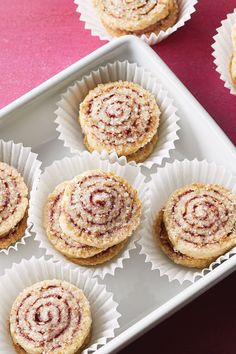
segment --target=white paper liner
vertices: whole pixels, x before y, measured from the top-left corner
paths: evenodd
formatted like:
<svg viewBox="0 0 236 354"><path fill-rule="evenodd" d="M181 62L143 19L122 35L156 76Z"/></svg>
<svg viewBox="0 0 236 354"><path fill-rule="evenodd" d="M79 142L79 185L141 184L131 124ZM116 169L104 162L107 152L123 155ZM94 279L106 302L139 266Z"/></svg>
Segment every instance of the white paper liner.
<svg viewBox="0 0 236 354"><path fill-rule="evenodd" d="M118 319L121 316L117 310L118 305L113 299L113 294L107 291L105 285L98 284L97 280L89 277L86 273L82 273L72 269L64 264L60 263L55 263L51 260L46 261L43 257L39 259L33 257L29 260L22 260L20 264L13 264L12 268L7 270L4 275L0 279L1 296L0 301L0 350L1 354L14 354L15 352L9 331L9 317L12 305L17 296L26 288L40 281L52 279L57 279L69 282L80 288L85 294L90 303L92 316L92 337L88 347L81 353L86 354L95 351L102 345L106 343L108 339L114 337L114 333L115 329L119 328Z"/></svg>
<svg viewBox="0 0 236 354"><path fill-rule="evenodd" d="M194 282L197 278L202 276L227 259L232 255L236 253L236 247L221 256L208 267L201 270L193 269L178 265L171 261L162 251L157 245L153 237L153 227L154 221L158 213L165 205L170 195L177 189L191 183L214 183L223 185L234 193L236 193L236 178L222 166L218 166L214 163L209 163L206 161L200 161L196 160L190 161L186 160L182 161L176 161L171 164L167 164L163 169L158 169L157 174L153 176L150 186L149 195L150 193L150 212L145 229L145 232L138 242L141 246L141 254L145 254L146 256L145 262L152 262L152 270L157 269L159 270L161 276L166 275L170 281L176 280L181 284L185 281Z"/></svg>
<svg viewBox="0 0 236 354"><path fill-rule="evenodd" d="M76 11L81 14L80 19L81 21L85 22L85 29L90 30L93 36L98 36L102 40L112 40L114 37L106 31L100 20L99 15L93 4L93 0L74 0L74 2L77 6ZM176 24L165 31L161 31L157 36L154 32L149 37L144 34L140 36L142 40L150 45L153 45L167 38L171 34L181 27L190 19L192 14L196 11L195 6L198 1L196 0L177 0L178 5L180 10L178 20Z"/></svg>
<svg viewBox="0 0 236 354"><path fill-rule="evenodd" d="M175 149L175 143L179 138L177 133L180 128L177 123L179 119L176 113L177 110L173 104L173 99L169 98L167 93L155 77L143 68L138 66L134 63L116 61L98 69L92 72L81 80L76 82L62 95L62 99L57 104L58 108L55 113L57 115L56 122L58 125L57 130L60 134L59 139L63 140L65 146L70 148L72 153L87 151L83 143L83 135L78 121L79 105L91 89L95 88L98 84L103 83L118 81L118 80L134 82L153 93L156 99L162 113L160 119L160 125L158 129L158 142L152 154L141 164L150 169L154 163L161 164L164 158L169 158L171 150Z"/></svg>
<svg viewBox="0 0 236 354"><path fill-rule="evenodd" d="M25 147L21 144L16 144L12 141L6 142L0 139L0 161L8 164L16 168L23 178L28 188L29 192L29 204L31 196L36 189L39 179L41 172L40 165L41 167L41 162L37 158L38 155L32 152L30 147ZM0 254L3 253L8 255L11 250L17 251L20 244L25 244L25 239L31 235L30 231L31 225L28 218L27 224L27 228L24 235L20 240L15 243L11 245L6 249L0 249Z"/></svg>
<svg viewBox="0 0 236 354"><path fill-rule="evenodd" d="M39 247L45 249L47 255L53 256L54 260L67 262L73 267L83 271L87 269L91 276L97 276L104 278L106 274L114 275L116 268L123 268L123 260L130 258L130 250L136 247L135 243L139 238L143 230L143 226L147 215L146 210L148 209L147 188L147 184L144 183L145 177L141 174L140 170L137 166L125 165L125 159L118 159L114 153L110 157L110 163L107 159L107 155L100 155L96 152L91 153L85 152L81 156L77 156L70 158L65 158L62 160L54 162L51 166L47 167L41 177L39 184L38 189L32 198L32 202L30 210L30 221L34 224L32 229L36 234L35 239L40 243ZM107 171L111 171L125 178L138 192L139 197L142 203L142 215L140 225L130 238L128 242L120 253L110 261L103 264L92 267L83 267L75 264L67 259L59 252L55 249L48 239L43 224L43 210L48 196L54 189L57 185L63 181L70 180L75 176L91 169L99 169Z"/></svg>
<svg viewBox="0 0 236 354"><path fill-rule="evenodd" d="M227 19L223 20L220 27L216 29L217 33L213 38L214 40L212 47L214 51L212 54L215 59L214 62L216 66L216 70L220 75L220 79L224 81L224 86L229 89L231 94L236 95L236 86L233 84L230 72L230 62L232 57L233 51L233 46L231 36L231 30L233 23L236 19L236 8L233 13L227 15Z"/></svg>

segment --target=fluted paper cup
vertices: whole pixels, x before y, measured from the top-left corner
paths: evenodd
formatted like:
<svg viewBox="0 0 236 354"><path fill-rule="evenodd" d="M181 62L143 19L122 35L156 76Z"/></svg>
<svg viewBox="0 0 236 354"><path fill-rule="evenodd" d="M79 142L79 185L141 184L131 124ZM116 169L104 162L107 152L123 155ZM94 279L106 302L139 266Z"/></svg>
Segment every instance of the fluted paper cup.
<svg viewBox="0 0 236 354"><path fill-rule="evenodd" d="M138 242L141 246L141 254L145 254L146 257L145 262L151 262L152 266L152 270L158 270L161 276L167 276L170 281L176 280L181 284L185 281L193 282L198 278L209 272L223 261L229 258L231 255L236 253L236 247L232 249L228 252L221 256L208 267L201 270L191 269L174 263L167 257L157 245L153 235L153 227L155 219L158 213L165 205L170 195L177 189L191 183L211 183L220 184L232 191L234 193L236 193L236 177L234 176L222 166L218 166L214 163L209 163L205 161L192 160L194 161L183 160L185 161L176 161L172 164L168 164L163 168L158 170L157 174L153 176L150 186L149 192L150 202L150 209L149 216L143 237Z"/></svg>
<svg viewBox="0 0 236 354"><path fill-rule="evenodd" d="M97 276L104 278L106 274L114 275L116 268L122 268L124 259L130 258L130 250L136 247L135 243L139 238L143 231L144 222L147 216L146 210L148 209L147 186L145 182L145 178L138 167L125 164L125 159L118 159L114 154L110 157L110 161L106 160L96 152L91 153L85 152L80 156L75 156L71 158L65 158L59 161L54 162L51 166L47 167L41 177L38 188L32 199L32 206L30 209L30 221L34 224L32 229L35 234L35 239L40 242L39 247L45 249L47 255L53 256L53 259L57 261L65 261L74 267L83 271L87 268L91 276ZM129 239L127 244L121 252L109 262L99 265L91 267L87 267L76 265L67 259L59 252L53 246L48 239L43 224L43 213L45 204L48 196L58 184L64 181L70 180L77 175L89 170L100 169L106 171L112 171L118 175L125 178L137 191L142 204L142 215L140 225Z"/></svg>
<svg viewBox="0 0 236 354"><path fill-rule="evenodd" d="M60 263L55 263L51 260L46 261L43 257L39 259L33 257L29 260L23 260L18 264L14 264L10 270L9 268L0 279L1 298L0 299L0 350L1 354L14 354L15 352L9 330L9 318L12 305L19 294L26 288L40 281L54 279L66 281L76 286L82 290L90 303L92 318L92 336L87 348L81 353L85 354L93 352L106 343L108 339L114 337L115 331L119 326L118 321L120 315L117 309L118 304L113 299L113 294L107 291L105 286L100 284L94 279L90 278L86 273L82 273L72 269L64 264Z"/></svg>
<svg viewBox="0 0 236 354"><path fill-rule="evenodd" d="M221 22L221 26L216 30L217 34L213 37L214 41L212 47L214 50L212 54L214 58L214 62L216 66L216 70L220 75L220 79L224 82L224 86L229 89L231 94L236 95L236 86L233 84L230 72L230 64L233 52L233 46L231 36L231 31L233 24L236 20L236 8L233 13L227 15L227 18Z"/></svg>
<svg viewBox="0 0 236 354"><path fill-rule="evenodd" d="M13 167L20 173L24 180L24 181L28 188L29 192L29 206L30 204L32 195L36 189L39 179L41 172L40 165L41 167L41 162L37 158L37 154L33 153L29 147L25 147L21 144L16 144L12 141L6 142L0 139L0 161L4 162ZM32 225L30 223L28 218L27 224L27 228L22 238L10 246L6 249L0 249L0 254L3 253L7 255L13 250L17 251L20 244L25 244L25 239L31 236L30 229Z"/></svg>
<svg viewBox="0 0 236 354"><path fill-rule="evenodd" d="M69 87L57 104L58 108L55 113L57 116L56 121L57 125L57 130L60 134L59 139L63 140L65 146L70 148L72 153L81 153L86 150L83 141L83 135L78 121L79 109L80 104L88 93L100 83L106 83L120 80L133 82L138 84L149 91L155 96L161 111L160 124L158 128L158 142L153 152L141 165L151 168L155 164L161 164L164 158L169 158L171 150L175 149L175 142L179 139L178 134L179 127L178 122L179 118L176 113L177 110L173 104L173 99L170 98L157 79L143 68L134 63L116 61L105 66L98 68L98 70L92 72L81 80L76 82L73 86Z"/></svg>
<svg viewBox="0 0 236 354"><path fill-rule="evenodd" d="M85 28L91 31L92 36L98 36L102 40L107 40L111 41L114 37L111 36L106 30L102 24L96 9L93 4L93 0L74 0L74 2L77 6L76 11L81 14L80 19L81 21L85 22ZM144 34L140 36L142 40L150 45L153 45L165 39L179 28L185 25L186 22L191 18L192 14L196 11L195 6L197 4L197 0L177 0L179 7L179 15L176 24L169 28L165 31L161 31L157 36L154 32L149 36Z"/></svg>

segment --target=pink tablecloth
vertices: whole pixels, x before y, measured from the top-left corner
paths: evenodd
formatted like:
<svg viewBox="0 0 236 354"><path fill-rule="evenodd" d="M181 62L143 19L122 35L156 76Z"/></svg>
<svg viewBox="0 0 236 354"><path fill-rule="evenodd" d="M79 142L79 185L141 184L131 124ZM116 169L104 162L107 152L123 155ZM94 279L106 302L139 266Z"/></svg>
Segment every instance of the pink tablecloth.
<svg viewBox="0 0 236 354"><path fill-rule="evenodd" d="M97 37L91 37L90 32L84 29L84 24L80 22L72 0L1 0L0 5L0 107L4 106L77 60L104 44ZM215 70L211 53L212 38L221 20L225 18L227 13L231 13L236 5L235 0L201 0L197 7L197 11L188 23L165 41L153 48L164 60L213 117L234 143L236 143L236 97L229 94ZM135 353L142 352L151 345L158 349L151 351L163 354L175 353L231 354L236 352L234 341L236 330L235 312L236 308L234 292L236 279L233 275L179 313L158 327L127 349L122 353Z"/></svg>

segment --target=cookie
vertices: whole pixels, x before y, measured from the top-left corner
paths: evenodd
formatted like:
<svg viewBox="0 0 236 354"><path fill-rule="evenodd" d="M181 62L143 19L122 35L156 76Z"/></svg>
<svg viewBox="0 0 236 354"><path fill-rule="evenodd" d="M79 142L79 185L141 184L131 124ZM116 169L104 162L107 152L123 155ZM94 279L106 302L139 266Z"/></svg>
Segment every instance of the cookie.
<svg viewBox="0 0 236 354"><path fill-rule="evenodd" d="M0 238L7 236L16 226L23 218L26 212L28 205L28 189L21 175L17 171L14 167L10 166L6 163L0 162L0 220Z"/></svg>
<svg viewBox="0 0 236 354"><path fill-rule="evenodd" d="M3 237L0 238L0 249L5 249L16 242L21 239L24 234L27 227L27 223L28 215L27 210L23 218L8 234Z"/></svg>
<svg viewBox="0 0 236 354"><path fill-rule="evenodd" d="M233 53L232 57L230 61L230 72L233 84L236 85L236 21L235 21L232 27L231 32L231 36L233 48Z"/></svg>
<svg viewBox="0 0 236 354"><path fill-rule="evenodd" d="M113 173L100 170L92 170L77 176L68 183L65 189L61 205L61 214L59 220L60 226L64 233L77 241L90 246L104 249L120 243L132 235L133 231L137 228L140 222L141 212L141 203L138 197L137 191L123 178Z"/></svg>
<svg viewBox="0 0 236 354"><path fill-rule="evenodd" d="M133 31L122 30L117 28L111 27L110 27L103 22L103 24L106 29L112 36L117 37L131 34L132 35L140 36L144 34L148 37L153 33L157 35L162 31L166 31L166 30L174 25L177 21L179 13L179 9L178 5L175 0L173 0L172 3L173 5L170 10L168 15L164 18L157 22L145 28L145 29Z"/></svg>
<svg viewBox="0 0 236 354"><path fill-rule="evenodd" d="M18 353L42 353L69 354L77 353L84 345L90 335L92 321L89 303L81 289L71 284L60 280L47 280L37 283L26 289L17 297L12 307L10 315L10 331L13 341Z"/></svg>
<svg viewBox="0 0 236 354"><path fill-rule="evenodd" d="M171 195L165 207L163 218L168 235L174 249L190 257L202 259L220 256L236 244L236 196L222 186L214 184L191 184L177 190Z"/></svg>
<svg viewBox="0 0 236 354"><path fill-rule="evenodd" d="M67 258L74 263L78 264L82 266L94 266L99 265L105 263L109 261L119 254L123 249L127 242L127 240L125 240L120 243L105 250L94 256L86 258Z"/></svg>
<svg viewBox="0 0 236 354"><path fill-rule="evenodd" d="M135 161L136 163L140 163L145 161L151 154L155 148L158 140L158 135L156 134L149 143L148 143L143 147L141 148L136 152L127 156L126 157L129 162L131 161ZM94 151L89 145L85 136L84 139L84 144L89 152L93 152Z"/></svg>
<svg viewBox="0 0 236 354"><path fill-rule="evenodd" d="M91 247L81 243L73 239L62 232L59 222L59 220L61 213L61 201L66 187L68 183L67 181L58 185L52 193L48 197L44 212L44 225L48 239L52 243L56 250L57 250L65 256L69 258L90 258L103 251L103 250L95 247Z"/></svg>
<svg viewBox="0 0 236 354"><path fill-rule="evenodd" d="M230 63L230 72L233 84L236 85L236 55L233 55Z"/></svg>
<svg viewBox="0 0 236 354"><path fill-rule="evenodd" d="M164 0L160 1L154 0L96 0L94 3L97 9L102 22L109 28L114 28L125 31L135 31L142 30L156 23L164 18L168 16L171 8L171 0Z"/></svg>
<svg viewBox="0 0 236 354"><path fill-rule="evenodd" d="M163 211L159 212L155 221L153 229L154 233L154 239L163 252L164 253L175 263L186 267L193 268L197 268L201 269L209 266L215 259L216 258L200 259L196 259L183 254L178 251L175 251L168 237L168 234L166 230L165 225L163 221Z"/></svg>
<svg viewBox="0 0 236 354"><path fill-rule="evenodd" d="M151 141L157 133L159 123L160 111L155 98L151 93L135 83L118 81L106 84L100 84L94 89L90 91L80 106L79 116L79 120L83 133L86 137L85 144L89 146L89 150L96 150L100 152L105 150L109 153L115 150L118 156L128 156L135 153Z"/></svg>

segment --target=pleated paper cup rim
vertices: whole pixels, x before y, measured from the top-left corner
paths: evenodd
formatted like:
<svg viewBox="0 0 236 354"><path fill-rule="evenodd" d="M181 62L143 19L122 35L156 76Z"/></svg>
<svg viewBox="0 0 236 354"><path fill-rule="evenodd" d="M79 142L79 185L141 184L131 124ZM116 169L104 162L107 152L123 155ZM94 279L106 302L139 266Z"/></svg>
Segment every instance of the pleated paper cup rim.
<svg viewBox="0 0 236 354"><path fill-rule="evenodd" d="M108 33L102 24L96 9L95 8L92 3L92 0L74 0L74 3L77 5L76 12L80 13L80 20L85 23L85 28L91 31L91 36L98 36L102 40L107 40L111 41L114 37ZM182 27L191 18L192 14L196 11L195 6L199 0L177 0L178 6L179 4L180 13L176 24L164 31L162 30L157 36L154 32L149 36L144 34L140 36L143 41L150 45L154 45L159 42L167 38L170 34L174 33L177 29Z"/></svg>
<svg viewBox="0 0 236 354"><path fill-rule="evenodd" d="M51 260L45 260L43 256L39 259L33 257L29 260L22 260L19 264L14 263L10 269L6 270L4 274L0 279L1 298L0 301L0 352L3 354L14 354L15 352L9 330L9 319L11 307L14 301L21 291L37 282L45 280L56 279L66 281L73 284L83 290L90 303L92 318L92 337L88 348L84 349L82 354L96 351L99 347L107 343L108 339L115 337L115 330L120 327L118 320L121 316L117 309L118 305L113 299L113 294L107 291L105 285L98 283L96 279L90 278L86 272L82 273L72 269L67 265L63 263L56 263Z"/></svg>
<svg viewBox="0 0 236 354"><path fill-rule="evenodd" d="M236 19L236 9L234 9L234 12L227 15L227 18L221 22L221 26L216 29L217 33L213 38L214 42L212 46L214 50L212 54L214 58L214 63L216 66L216 71L220 74L220 78L224 83L224 87L230 90L231 95L236 95L236 86L233 84L230 72L230 62L232 57L233 51L233 46L231 38L231 30L233 23Z"/></svg>
<svg viewBox="0 0 236 354"><path fill-rule="evenodd" d="M148 90L154 95L161 110L160 125L158 128L158 142L151 155L142 163L138 165L150 168L154 165L161 165L164 159L170 158L170 153L175 147L176 140L179 140L178 132L180 128L178 124L179 118L176 113L177 109L173 103L173 99L169 97L167 91L162 86L158 79L149 72L135 63L129 63L127 60L122 62L116 61L100 67L84 77L80 80L76 81L73 86L70 86L64 94L62 94L61 99L57 104L58 108L55 112L56 116L57 130L59 133L59 139L63 141L65 147L69 147L72 153L80 153L87 151L83 143L83 136L81 128L78 122L79 109L79 105L91 89L102 83L112 82L122 80L136 83Z"/></svg>
<svg viewBox="0 0 236 354"><path fill-rule="evenodd" d="M29 214L30 220L33 224L32 230L35 234L35 238L39 243L39 247L44 249L47 255L52 256L55 261L60 261L67 262L71 267L83 271L87 270L91 276L104 278L107 274L114 275L116 270L123 267L123 260L130 258L130 251L136 248L136 243L143 231L143 227L147 216L147 211L149 202L147 198L147 194L148 186L145 182L145 176L140 172L140 168L126 164L125 159L117 159L115 154L109 156L109 161L107 158L108 155L100 155L96 152L91 153L85 152L79 156L79 155L69 158L67 157L59 161L55 161L51 166L47 167L41 176L37 191L34 194ZM139 197L142 203L142 212L141 221L139 227L135 230L122 251L115 257L108 262L103 264L91 267L80 266L72 262L66 258L59 252L53 246L48 239L43 224L43 210L49 194L54 190L55 186L63 181L72 179L75 176L88 170L99 169L107 171L111 171L125 178L138 192Z"/></svg>
<svg viewBox="0 0 236 354"><path fill-rule="evenodd" d="M236 253L236 246L223 255L218 257L209 267L199 270L189 268L176 264L169 259L158 246L155 241L153 235L153 224L158 213L165 205L170 195L177 189L191 183L214 183L223 185L234 193L236 193L236 177L222 166L219 166L214 163L209 163L205 160L199 161L196 159L190 161L186 159L182 161L175 160L172 164L166 164L164 168L158 170L156 175L152 175L152 180L149 185L149 192L150 204L149 217L146 223L145 231L142 238L138 242L141 247L140 254L146 255L145 262L152 263L152 270L158 270L161 276L167 276L169 281L177 280L181 284L186 281L193 283L199 278L205 275L231 256Z"/></svg>
<svg viewBox="0 0 236 354"><path fill-rule="evenodd" d="M31 198L37 187L37 186L41 172L41 163L38 159L38 155L32 152L30 147L24 147L22 143L17 144L12 141L5 141L0 138L0 161L8 164L16 168L23 178L28 188L29 192L29 207L30 209ZM16 242L5 249L0 249L0 254L4 253L6 255L13 251L17 251L20 245L25 245L27 238L31 236L30 230L32 225L28 216L27 223L27 227L24 234L21 239Z"/></svg>

